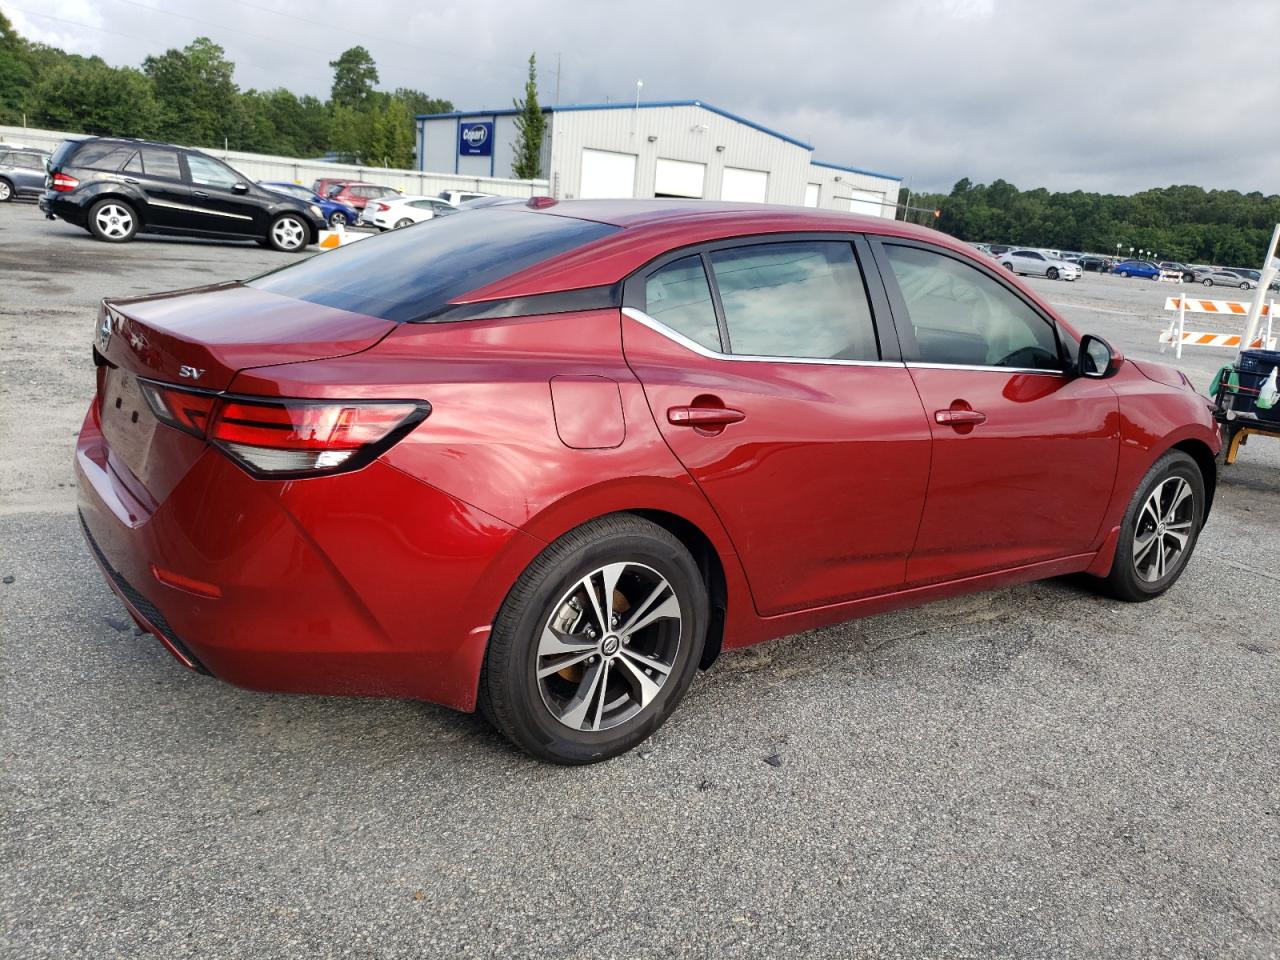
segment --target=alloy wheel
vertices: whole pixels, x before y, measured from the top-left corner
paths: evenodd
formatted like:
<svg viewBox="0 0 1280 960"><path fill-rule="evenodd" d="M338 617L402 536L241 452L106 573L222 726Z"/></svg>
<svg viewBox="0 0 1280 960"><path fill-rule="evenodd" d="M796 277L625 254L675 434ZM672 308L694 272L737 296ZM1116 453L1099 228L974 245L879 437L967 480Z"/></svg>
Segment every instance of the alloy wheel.
<svg viewBox="0 0 1280 960"><path fill-rule="evenodd" d="M647 565L629 561L604 565L582 578L556 602L539 638L535 658L537 683L543 704L555 719L572 730L594 732L609 729L631 720L651 704L669 678L678 656L684 614L678 597L667 579Z"/></svg>
<svg viewBox="0 0 1280 960"><path fill-rule="evenodd" d="M9 183L4 180L0 180L0 202L5 202L11 199L12 193L12 189Z"/></svg>
<svg viewBox="0 0 1280 960"><path fill-rule="evenodd" d="M335 212L330 216L330 227L345 226L348 222L346 215L341 212Z"/></svg>
<svg viewBox="0 0 1280 960"><path fill-rule="evenodd" d="M1192 488L1186 480L1179 476L1172 476L1160 483L1150 494L1139 513L1132 547L1134 568L1140 578L1150 584L1160 580L1180 567L1191 538L1195 504Z"/></svg>
<svg viewBox="0 0 1280 960"><path fill-rule="evenodd" d="M109 203L101 206L96 213L95 220L96 224L103 235L111 239L121 239L128 236L133 228L133 215L129 209L119 204Z"/></svg>
<svg viewBox="0 0 1280 960"><path fill-rule="evenodd" d="M274 240L279 247L286 250L293 250L302 246L305 238L305 232L301 223L292 217L283 217L276 221L272 228L272 235Z"/></svg>

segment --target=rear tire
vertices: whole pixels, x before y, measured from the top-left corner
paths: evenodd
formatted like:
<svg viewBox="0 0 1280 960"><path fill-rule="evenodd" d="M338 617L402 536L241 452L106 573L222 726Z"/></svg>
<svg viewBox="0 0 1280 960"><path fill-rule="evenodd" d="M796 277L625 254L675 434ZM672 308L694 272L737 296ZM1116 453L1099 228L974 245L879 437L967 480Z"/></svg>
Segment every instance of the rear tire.
<svg viewBox="0 0 1280 960"><path fill-rule="evenodd" d="M266 239L273 249L283 252L298 252L307 246L310 236L310 227L298 215L287 213L276 217L269 226Z"/></svg>
<svg viewBox="0 0 1280 960"><path fill-rule="evenodd" d="M562 536L544 550L515 582L495 620L479 686L479 708L495 727L521 749L542 760L571 766L603 761L630 750L650 736L676 708L699 666L708 622L707 592L692 556L670 532L647 520L626 513L596 519Z"/></svg>
<svg viewBox="0 0 1280 960"><path fill-rule="evenodd" d="M1103 590L1118 599L1130 602L1143 602L1161 595L1179 579L1194 550L1205 515L1205 494L1204 479L1195 461L1185 453L1173 449L1161 457L1150 469L1139 485L1124 516L1111 572L1103 583Z"/></svg>
<svg viewBox="0 0 1280 960"><path fill-rule="evenodd" d="M399 229L410 226L415 222L409 218L403 218L395 222L394 227L395 229Z"/></svg>
<svg viewBox="0 0 1280 960"><path fill-rule="evenodd" d="M13 200L16 192L12 183L5 178L0 177L0 202L8 202Z"/></svg>
<svg viewBox="0 0 1280 960"><path fill-rule="evenodd" d="M137 214L130 204L114 198L107 198L94 203L88 214L88 227L92 235L99 240L111 243L124 243L133 239L137 232L138 226Z"/></svg>

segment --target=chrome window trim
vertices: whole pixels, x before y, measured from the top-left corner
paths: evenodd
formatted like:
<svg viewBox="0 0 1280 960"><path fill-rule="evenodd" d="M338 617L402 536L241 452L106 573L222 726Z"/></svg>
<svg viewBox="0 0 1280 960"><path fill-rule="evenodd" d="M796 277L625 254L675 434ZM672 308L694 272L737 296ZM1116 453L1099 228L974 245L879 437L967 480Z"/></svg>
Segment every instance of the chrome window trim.
<svg viewBox="0 0 1280 960"><path fill-rule="evenodd" d="M215 210L153 199L149 198L147 202L150 205L192 212L202 213L211 215L253 221L251 216Z"/></svg>
<svg viewBox="0 0 1280 960"><path fill-rule="evenodd" d="M877 361L791 357L727 354L711 350L691 339L637 308L623 306L622 313L687 349L708 359L739 362L758 362L845 366L902 368L907 365L899 361Z"/></svg>
<svg viewBox="0 0 1280 960"><path fill-rule="evenodd" d="M1066 376L1066 371L989 365L973 365L907 361L905 365L910 369L929 369L958 370L982 372L993 372L1027 374L1034 374L1059 377Z"/></svg>

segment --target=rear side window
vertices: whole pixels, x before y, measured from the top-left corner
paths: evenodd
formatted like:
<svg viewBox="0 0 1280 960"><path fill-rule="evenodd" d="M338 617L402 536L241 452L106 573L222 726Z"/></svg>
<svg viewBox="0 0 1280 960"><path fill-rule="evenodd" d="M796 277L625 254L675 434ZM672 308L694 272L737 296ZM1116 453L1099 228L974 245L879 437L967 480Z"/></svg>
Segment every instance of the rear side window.
<svg viewBox="0 0 1280 960"><path fill-rule="evenodd" d="M648 277L645 284L645 312L667 326L712 351L721 352L722 347L712 295L700 256L694 255L667 264Z"/></svg>
<svg viewBox="0 0 1280 960"><path fill-rule="evenodd" d="M423 320L460 295L617 232L616 226L517 209L499 208L442 218L429 229L394 231L340 248L247 281L250 287L296 299L398 322Z"/></svg>
<svg viewBox="0 0 1280 960"><path fill-rule="evenodd" d="M880 359L869 303L851 243L834 241L800 241L736 247L713 252L710 257L725 316L733 354L790 358L874 360Z"/></svg>
<svg viewBox="0 0 1280 960"><path fill-rule="evenodd" d="M144 171L147 176L165 179L182 180L177 153L168 150L149 148L141 149Z"/></svg>
<svg viewBox="0 0 1280 960"><path fill-rule="evenodd" d="M904 360L919 362L972 366L996 366L1043 370L1061 370L1056 335L1049 322L999 282L974 267L946 255L914 247L886 244L884 248L908 312L914 344L903 342Z"/></svg>
<svg viewBox="0 0 1280 960"><path fill-rule="evenodd" d="M109 143L90 142L84 145L75 154L71 164L75 166L111 172L117 172L126 164L136 151L135 147Z"/></svg>

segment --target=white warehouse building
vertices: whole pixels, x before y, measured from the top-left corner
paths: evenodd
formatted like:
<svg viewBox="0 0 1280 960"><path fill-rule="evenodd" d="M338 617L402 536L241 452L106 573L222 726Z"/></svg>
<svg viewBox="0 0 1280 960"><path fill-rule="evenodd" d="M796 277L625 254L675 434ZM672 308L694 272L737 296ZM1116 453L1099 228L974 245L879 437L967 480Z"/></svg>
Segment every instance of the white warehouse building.
<svg viewBox="0 0 1280 960"><path fill-rule="evenodd" d="M699 100L593 104L544 108L547 121L541 168L552 196L563 199L679 197L811 206L894 218L901 177L813 160L813 146ZM420 171L482 177L512 177L517 109L430 114L417 117L417 160Z"/></svg>

